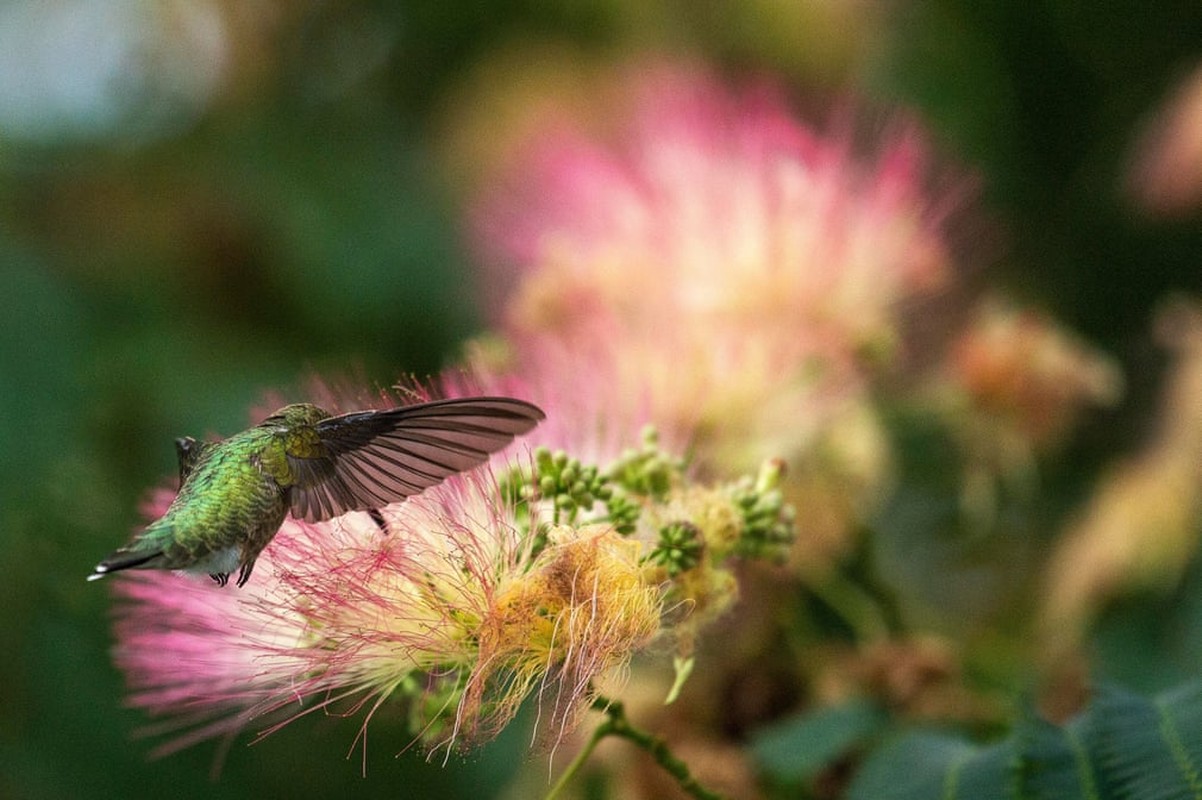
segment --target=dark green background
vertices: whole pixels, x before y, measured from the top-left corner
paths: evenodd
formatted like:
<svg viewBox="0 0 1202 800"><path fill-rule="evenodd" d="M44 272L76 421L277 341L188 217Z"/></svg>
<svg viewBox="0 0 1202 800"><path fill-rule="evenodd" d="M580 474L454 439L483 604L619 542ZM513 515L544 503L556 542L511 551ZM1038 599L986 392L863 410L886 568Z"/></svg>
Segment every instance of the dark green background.
<svg viewBox="0 0 1202 800"><path fill-rule="evenodd" d="M1107 3L929 0L897 3L880 36L839 63L814 63L768 33L772 17L734 2L633 4L618 1L451 4L422 0L409 3L306 3L273 34L272 70L247 99L216 105L171 135L133 130L0 142L0 573L4 585L0 669L0 798L118 797L491 796L520 760L526 740L520 730L443 769L411 753L392 759L408 738L385 710L371 726L368 776L360 777L359 753L344 761L359 722L311 717L249 749L236 741L218 782L209 782L212 744L148 764L150 742L132 737L146 718L122 707L122 680L109 661L108 593L82 578L137 523L139 498L174 469L173 437L235 432L268 390L298 397L309 371L386 383L403 374L436 372L479 322L468 285L472 268L461 242L460 196L438 164L438 114L452 86L487 53L509 42L565 44L590 59L663 52L697 54L732 72L776 70L802 104L853 90L875 107L908 106L930 127L947 161L979 173L983 190L976 209L990 221L990 242L977 252L988 279L1040 305L1119 358L1130 376L1129 402L1087 430L1074 456L1087 462L1132 444L1146 422L1160 364L1147 335L1153 309L1168 292L1202 289L1202 215L1157 222L1135 212L1119 192L1125 160L1142 120L1202 56L1202 6L1194 0ZM336 94L317 92L315 73L337 49L338 26L364 21L388 30L393 45L384 60Z"/></svg>

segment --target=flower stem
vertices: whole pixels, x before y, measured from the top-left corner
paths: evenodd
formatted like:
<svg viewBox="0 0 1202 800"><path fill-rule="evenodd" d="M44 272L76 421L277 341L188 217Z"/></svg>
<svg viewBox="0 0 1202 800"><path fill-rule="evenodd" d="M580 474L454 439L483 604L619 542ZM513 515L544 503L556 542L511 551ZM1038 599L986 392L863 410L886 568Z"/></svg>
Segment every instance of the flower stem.
<svg viewBox="0 0 1202 800"><path fill-rule="evenodd" d="M598 695L591 704L592 709L604 713L608 718L597 727L584 747L568 766L544 799L553 800L574 776L590 756L600 741L609 735L625 739L646 752L668 773L673 777L684 792L698 800L723 800L723 796L702 786L691 773L686 763L673 755L663 739L633 726L626 716L623 704Z"/></svg>
<svg viewBox="0 0 1202 800"><path fill-rule="evenodd" d="M599 743L604 737L610 734L608 720L596 728L589 740L564 771L559 779L546 795L544 800L552 800L559 795L560 791L567 785L588 759Z"/></svg>

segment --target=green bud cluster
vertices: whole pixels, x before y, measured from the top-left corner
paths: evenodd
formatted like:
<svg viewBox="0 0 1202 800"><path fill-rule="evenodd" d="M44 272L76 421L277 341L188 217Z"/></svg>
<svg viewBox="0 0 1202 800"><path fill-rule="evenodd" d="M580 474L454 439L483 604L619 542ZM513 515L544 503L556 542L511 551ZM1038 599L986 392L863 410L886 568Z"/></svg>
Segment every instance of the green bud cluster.
<svg viewBox="0 0 1202 800"><path fill-rule="evenodd" d="M660 528L657 546L646 556L648 560L665 568L669 577L674 577L682 572L695 568L700 562L704 552L704 541L700 530L693 523L686 520L679 520Z"/></svg>
<svg viewBox="0 0 1202 800"><path fill-rule="evenodd" d="M519 524L530 526L533 552L538 553L545 547L552 526L607 522L622 536L634 533L646 507L666 503L681 486L685 462L662 451L654 428L645 429L640 447L629 449L604 470L561 452L541 446L534 451L533 470L514 470L500 482L501 495L516 506ZM753 558L783 558L794 536L794 511L785 503L779 487L784 465L778 461L766 462L755 478L747 476L725 488L741 519L742 530L733 552L737 556ZM661 526L657 544L647 558L668 570L671 577L697 566L704 554L705 540L695 521L679 520ZM550 512L534 526L530 513L534 501Z"/></svg>
<svg viewBox="0 0 1202 800"><path fill-rule="evenodd" d="M606 503L607 514L606 518L620 535L628 536L634 532L643 509L641 505L620 488L616 488Z"/></svg>
<svg viewBox="0 0 1202 800"><path fill-rule="evenodd" d="M744 557L780 560L785 557L795 535L795 513L793 507L785 502L779 487L784 465L778 461L769 461L762 466L756 478L745 477L730 486L731 496L743 519L743 530L735 549L736 554Z"/></svg>
<svg viewBox="0 0 1202 800"><path fill-rule="evenodd" d="M641 448L626 450L606 471L606 475L619 486L633 494L661 501L678 481L683 470L683 460L667 455L659 446L658 435L654 428L650 427L643 430Z"/></svg>
<svg viewBox="0 0 1202 800"><path fill-rule="evenodd" d="M577 522L581 513L591 510L597 502L606 502L612 497L612 490L607 479L601 476L598 467L594 465L585 465L578 459L570 457L563 451L551 451L545 447L539 447L534 452L536 472L534 485L539 497L552 503L552 524L571 524Z"/></svg>
<svg viewBox="0 0 1202 800"><path fill-rule="evenodd" d="M546 545L548 532L554 525L576 525L582 522L609 522L619 534L628 535L634 532L643 507L621 483L615 480L610 471L602 472L598 466L584 463L562 451L552 451L544 446L534 451L534 474L530 476L514 472L503 486L507 498L516 499L518 508L528 515L530 500L541 500L549 506L551 519L542 521L532 533L534 553L540 552ZM529 517L519 519L529 524Z"/></svg>
<svg viewBox="0 0 1202 800"><path fill-rule="evenodd" d="M609 522L619 534L628 535L634 533L644 506L643 499L662 500L679 481L684 462L667 455L660 449L656 432L650 427L644 431L640 448L628 450L603 472L597 465L586 464L562 451L553 451L543 446L534 451L534 473L532 477L512 475L512 485L507 481L501 486L507 497L520 503L537 498L550 505L550 520L542 523L533 533L535 552L545 546L546 533L552 525L573 525L583 522L586 514L589 522Z"/></svg>

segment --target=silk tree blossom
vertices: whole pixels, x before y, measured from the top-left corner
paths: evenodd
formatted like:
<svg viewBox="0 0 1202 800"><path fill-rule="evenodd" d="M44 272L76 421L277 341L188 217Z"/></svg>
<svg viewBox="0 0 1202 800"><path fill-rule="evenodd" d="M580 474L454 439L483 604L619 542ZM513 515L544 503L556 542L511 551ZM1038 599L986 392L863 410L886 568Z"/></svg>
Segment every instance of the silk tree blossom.
<svg viewBox="0 0 1202 800"><path fill-rule="evenodd" d="M989 435L979 430L972 438L986 442L1006 438L1020 441L1026 449L1050 449L1061 443L1078 417L1090 405L1107 406L1118 401L1122 388L1122 375L1112 360L1093 349L1046 316L1031 310L1021 310L995 297L980 305L974 321L955 340L947 362L948 379L965 396L972 416L979 419L978 428L989 426L1006 431Z"/></svg>
<svg viewBox="0 0 1202 800"><path fill-rule="evenodd" d="M624 95L604 98L617 112L608 136L562 120L551 121L479 202L475 210L477 244L505 293L498 320L518 353L543 363L559 360L559 372L585 362L602 370L661 426L692 430L702 461L745 470L766 458L802 452L813 441L826 418L864 387L866 362L896 350L902 302L940 289L954 278L943 228L962 193L928 190L928 158L917 134L907 128L889 131L875 156L862 157L843 134L824 138L792 117L779 93L762 84L730 92L702 70L666 67L633 74Z"/></svg>
<svg viewBox="0 0 1202 800"><path fill-rule="evenodd" d="M1145 124L1144 129L1133 146L1126 177L1126 190L1143 210L1152 215L1167 217L1181 217L1196 213L1202 201L1202 66L1195 66Z"/></svg>
<svg viewBox="0 0 1202 800"><path fill-rule="evenodd" d="M163 727L178 734L159 750L165 752L254 724L263 734L315 710L364 715L361 738L374 711L390 699L407 704L415 740L432 751L483 740L505 727L527 696L537 696L544 738L554 743L570 729L601 676L621 674L632 656L666 634L687 654L697 630L732 603L736 592L728 560L736 556L773 556L788 538L792 519L776 488L775 475L703 488L649 436L642 445L610 457L603 468L541 446L525 457L499 456L487 467L452 479L375 514L356 512L317 525L288 519L261 557L254 579L241 591L220 591L205 581L170 573L118 573L113 582L118 596L115 659L128 678L130 704L167 719ZM161 511L171 499L166 491L157 493L148 512Z"/></svg>
<svg viewBox="0 0 1202 800"><path fill-rule="evenodd" d="M998 297L987 297L951 344L929 399L957 440L965 457L961 491L961 507L980 524L989 525L995 520L999 502L1005 491L1028 495L1035 490L1038 457L1056 451L1080 418L1093 409L1114 405L1122 394L1122 374L1113 361L1043 314L1018 307Z"/></svg>

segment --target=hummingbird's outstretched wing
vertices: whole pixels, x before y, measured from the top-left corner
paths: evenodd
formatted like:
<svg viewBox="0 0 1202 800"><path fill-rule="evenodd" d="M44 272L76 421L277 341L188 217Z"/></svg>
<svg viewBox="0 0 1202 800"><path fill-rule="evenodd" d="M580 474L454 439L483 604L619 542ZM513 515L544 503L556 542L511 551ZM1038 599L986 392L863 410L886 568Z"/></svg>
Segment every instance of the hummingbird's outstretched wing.
<svg viewBox="0 0 1202 800"><path fill-rule="evenodd" d="M312 522L329 519L350 511L377 508L403 499L486 461L488 457L537 425L546 415L537 407L524 401L497 397L478 397L437 401L377 411L361 411L324 419L311 426L317 441L302 436L288 451L288 465L295 482L291 491L291 512L294 517Z"/></svg>

